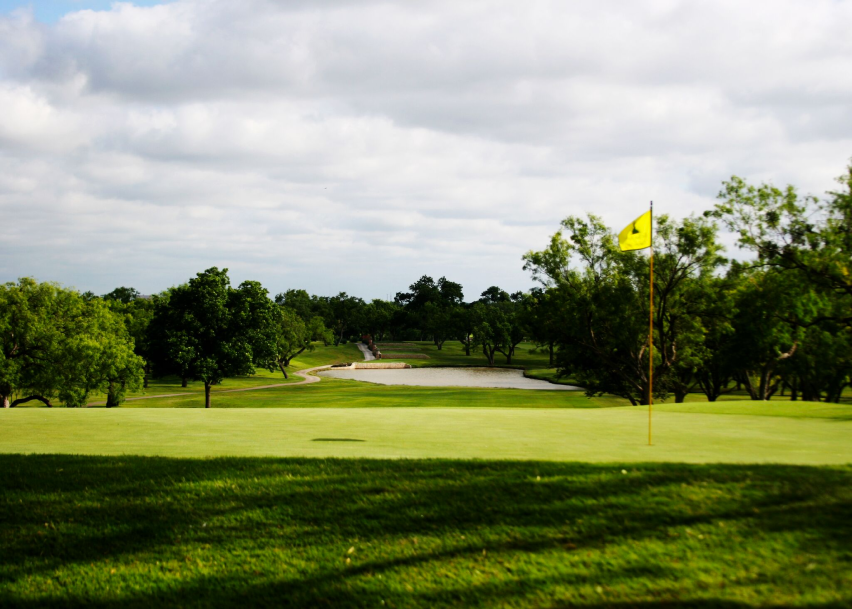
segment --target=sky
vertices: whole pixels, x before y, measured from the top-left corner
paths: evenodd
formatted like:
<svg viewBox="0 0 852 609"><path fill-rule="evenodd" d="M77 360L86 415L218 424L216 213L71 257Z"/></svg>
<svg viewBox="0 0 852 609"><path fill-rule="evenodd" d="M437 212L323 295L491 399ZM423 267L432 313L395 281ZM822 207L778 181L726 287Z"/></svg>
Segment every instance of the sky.
<svg viewBox="0 0 852 609"><path fill-rule="evenodd" d="M803 193L824 194L852 158L852 1L613 0L606 2L433 1L391 3L375 1L173 0L169 2L0 1L0 282L28 275L101 294L123 284L153 294L212 266L229 268L232 282L257 279L273 294L295 287L326 296L342 291L368 299L391 297L425 274L463 283L468 301L493 284L512 292L533 287L520 257L530 249L543 249L566 215L598 214L617 232L649 206L679 218L711 208L724 180L736 174L751 181L796 185Z"/></svg>

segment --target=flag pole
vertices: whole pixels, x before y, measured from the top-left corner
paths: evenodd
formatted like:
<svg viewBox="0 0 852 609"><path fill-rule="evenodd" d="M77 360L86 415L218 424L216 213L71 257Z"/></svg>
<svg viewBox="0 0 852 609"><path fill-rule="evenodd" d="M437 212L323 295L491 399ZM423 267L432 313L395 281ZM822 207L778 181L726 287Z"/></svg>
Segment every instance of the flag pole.
<svg viewBox="0 0 852 609"><path fill-rule="evenodd" d="M649 412L648 445L652 446L652 416L653 394L653 317L654 313L653 282L653 262L654 258L653 241L653 201L650 201L650 207L651 227L650 231L651 235L650 256L650 305L649 328L649 392L648 396L649 408Z"/></svg>

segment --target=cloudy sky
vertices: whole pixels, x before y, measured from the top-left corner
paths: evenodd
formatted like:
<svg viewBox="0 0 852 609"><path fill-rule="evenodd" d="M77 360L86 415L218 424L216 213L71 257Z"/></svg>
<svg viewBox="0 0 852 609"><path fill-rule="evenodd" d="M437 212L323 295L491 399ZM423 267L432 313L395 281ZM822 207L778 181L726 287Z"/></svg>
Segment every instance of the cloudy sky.
<svg viewBox="0 0 852 609"><path fill-rule="evenodd" d="M794 184L815 195L831 189L852 153L852 0L528 2L435 1L177 0L170 2L0 1L0 281L29 275L100 293L125 284L151 294L212 266L229 267L233 282L258 278L274 293L297 286L322 295L344 291L367 298L391 296L425 273L460 281L470 300L491 284L515 291L533 285L521 268L524 251L542 248L565 215L595 212L619 230L654 199L656 210L680 216L710 208L723 180L735 173L751 180Z"/></svg>

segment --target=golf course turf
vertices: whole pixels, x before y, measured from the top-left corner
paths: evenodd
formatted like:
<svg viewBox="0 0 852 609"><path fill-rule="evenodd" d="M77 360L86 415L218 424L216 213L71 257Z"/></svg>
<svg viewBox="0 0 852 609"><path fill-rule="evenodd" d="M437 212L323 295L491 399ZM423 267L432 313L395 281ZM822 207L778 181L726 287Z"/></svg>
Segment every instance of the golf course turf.
<svg viewBox="0 0 852 609"><path fill-rule="evenodd" d="M841 607L852 603L852 468L809 467L769 465L599 464L423 460L221 459L208 460L125 457L21 456L0 456L0 606L182 607L283 606L308 607L566 607L774 606Z"/></svg>
<svg viewBox="0 0 852 609"><path fill-rule="evenodd" d="M647 446L648 411L611 396L588 398L581 392L381 386L342 379L232 393L225 392L283 381L282 376L264 373L224 382L207 411L197 383L177 392L183 395L126 402L121 409L14 408L0 414L0 607L230 607L234 606L303 607L848 607L852 598L852 405L780 400L671 403L654 406L654 446ZM354 346L317 348L293 369L352 360ZM432 357L425 366L469 361L456 346L436 355L433 346L417 344ZM547 377L541 354L520 348L518 359ZM171 393L180 379L154 380L147 394Z"/></svg>
<svg viewBox="0 0 852 609"><path fill-rule="evenodd" d="M768 416L773 405L746 403L743 409L753 414L714 414L723 405L663 405L654 417L655 446L647 447L647 409L634 407L604 408L447 408L373 407L351 408L243 408L195 409L173 408L67 409L15 409L1 413L0 453L48 453L190 457L230 456L523 459L600 462L629 461L776 463L820 465L852 463L852 407L824 405L807 418L808 404L800 402L798 410L787 410L787 416ZM363 442L315 442L316 438L353 438ZM519 396L551 392L491 390Z"/></svg>

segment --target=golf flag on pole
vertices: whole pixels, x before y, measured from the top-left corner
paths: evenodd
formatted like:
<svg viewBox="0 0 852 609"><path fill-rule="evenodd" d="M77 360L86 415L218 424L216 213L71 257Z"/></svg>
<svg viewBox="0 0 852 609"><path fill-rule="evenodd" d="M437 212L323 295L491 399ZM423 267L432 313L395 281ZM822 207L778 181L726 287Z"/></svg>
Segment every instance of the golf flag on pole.
<svg viewBox="0 0 852 609"><path fill-rule="evenodd" d="M619 246L622 251L640 250L650 248L649 265L649 288L650 303L648 344L649 350L649 369L647 395L649 420L648 421L648 444L652 446L652 417L653 395L653 355L654 347L653 342L654 320L654 283L653 264L654 260L653 249L653 202L651 202L649 211L640 216L623 230L619 235Z"/></svg>
<svg viewBox="0 0 852 609"><path fill-rule="evenodd" d="M623 230L618 236L621 251L639 250L651 247L652 239L652 215L650 210L640 216Z"/></svg>

